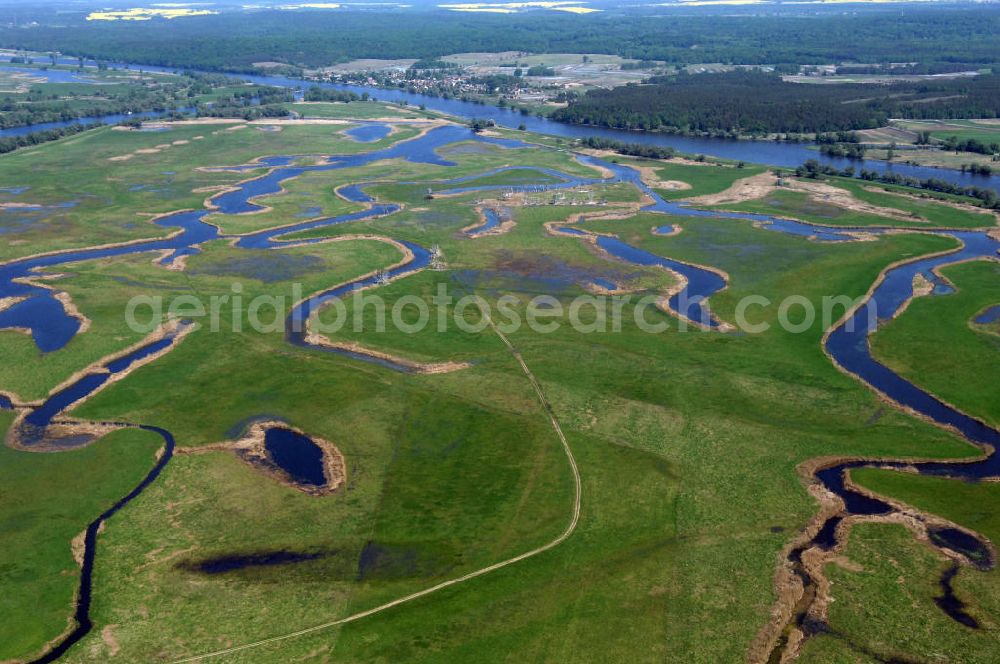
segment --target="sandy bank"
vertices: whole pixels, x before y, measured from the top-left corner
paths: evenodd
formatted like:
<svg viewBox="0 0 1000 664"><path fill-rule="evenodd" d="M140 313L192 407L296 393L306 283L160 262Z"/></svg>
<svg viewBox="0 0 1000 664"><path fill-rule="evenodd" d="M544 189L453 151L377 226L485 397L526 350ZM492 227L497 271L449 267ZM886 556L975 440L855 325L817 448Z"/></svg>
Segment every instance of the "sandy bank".
<svg viewBox="0 0 1000 664"><path fill-rule="evenodd" d="M325 496L333 493L347 481L347 471L345 459L337 446L327 440L313 436L284 422L273 420L255 422L243 438L197 447L177 447L174 454L181 455L200 454L215 451L230 451L249 465L280 483L312 496ZM311 440L322 452L323 469L326 482L320 486L300 483L272 461L266 449L265 440L267 431L273 428L281 428L290 430Z"/></svg>
<svg viewBox="0 0 1000 664"><path fill-rule="evenodd" d="M172 320L162 325L142 340L121 351L109 355L76 372L49 392L49 398L90 374L110 374L106 382L80 400L68 405L63 412L71 410L101 391L130 375L136 370L158 359L175 348L181 340L197 327L193 324L185 324L178 320ZM46 438L56 440L74 436L88 436L89 440L82 444L87 445L110 432L122 428L125 424L117 423L81 421L61 414L46 429ZM80 445L68 446L53 445L44 441L30 445L24 445L18 435L25 418L31 411L24 409L7 432L6 443L14 449L37 452L57 452L78 449ZM175 341L161 350L135 361L126 370L112 374L105 366L169 335L175 336Z"/></svg>
<svg viewBox="0 0 1000 664"><path fill-rule="evenodd" d="M669 231L660 230L665 227L651 227L651 234L663 237L668 237L675 236L681 233L683 229L679 224L671 224Z"/></svg>
<svg viewBox="0 0 1000 664"><path fill-rule="evenodd" d="M0 313L27 299L26 297L20 296L15 297L6 297L0 298Z"/></svg>
<svg viewBox="0 0 1000 664"><path fill-rule="evenodd" d="M507 234L517 225L515 221L508 216L502 216L498 209L499 205L499 201L484 201L484 205L477 207L476 210L479 216L479 220L472 224L461 229L460 234L467 236L477 238ZM490 209L501 218L500 224L488 230L477 232L477 229L482 228L488 224L488 220L485 213L486 209Z"/></svg>
<svg viewBox="0 0 1000 664"><path fill-rule="evenodd" d="M469 368L473 364L466 362L447 361L437 362L421 362L385 352L367 348L355 342L335 342L320 334L310 332L305 339L307 343L320 347L346 351L352 353L388 361L406 368L410 372L418 374L440 374L449 373Z"/></svg>
<svg viewBox="0 0 1000 664"><path fill-rule="evenodd" d="M639 203L592 216L585 212L576 213L569 216L566 220L546 222L543 226L547 234L560 237L569 237L585 241L598 256L605 260L633 265L607 252L598 245L598 238L602 236L617 238L615 235L587 230L584 236L564 232L560 227L586 220L607 220L632 217L635 210L649 203L644 201ZM656 301L657 307L667 314L683 322L708 331L729 332L735 329L733 325L713 315L708 302L704 303L705 311L716 320L718 325L714 328L693 320L669 307L669 300L687 287L689 281L682 273L665 266L659 265L655 267L671 276L673 283ZM709 271L718 275L725 283L723 290L729 287L731 277L724 271L712 266L700 265L674 258L668 259L698 269Z"/></svg>
<svg viewBox="0 0 1000 664"><path fill-rule="evenodd" d="M650 188L673 191L688 190L692 188L690 184L686 182L678 180L664 180L660 179L654 167L637 165L638 164L623 163L623 165L636 171L639 172L641 181Z"/></svg>
<svg viewBox="0 0 1000 664"><path fill-rule="evenodd" d="M773 174L766 172L737 180L728 188L721 192L686 198L684 202L700 205L718 205L740 203L750 200L755 200L763 197L776 189L776 179Z"/></svg>

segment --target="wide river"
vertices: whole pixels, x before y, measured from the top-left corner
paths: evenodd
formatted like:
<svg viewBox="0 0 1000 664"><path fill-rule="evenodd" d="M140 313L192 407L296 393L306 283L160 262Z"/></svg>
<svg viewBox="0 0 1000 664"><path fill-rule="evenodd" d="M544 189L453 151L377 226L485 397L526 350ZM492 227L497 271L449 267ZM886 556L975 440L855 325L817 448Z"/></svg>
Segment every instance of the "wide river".
<svg viewBox="0 0 1000 664"><path fill-rule="evenodd" d="M797 167L810 158L842 169L852 165L857 171L863 168L880 172L892 172L921 179L935 178L962 185L989 188L1000 194L1000 176L974 175L953 170L889 163L877 160L851 160L826 156L804 143L784 143L768 141L745 141L715 138L702 138L566 124L500 107L395 90L363 86L320 83L279 76L239 74L239 78L260 84L299 90L312 85L364 94L386 101L403 102L466 119L488 119L503 127L516 128L523 124L526 130L547 135L573 139L596 136L625 142L672 147L682 152L789 168ZM173 69L148 65L122 64L117 66L149 72L174 73ZM109 124L121 122L123 118L116 115L103 118L86 118L83 123L104 122ZM30 128L20 127L0 131L0 136L25 134ZM58 58L59 64L77 66L77 58ZM66 125L70 123L48 123L44 129ZM10 54L0 54L0 61L10 61ZM86 66L97 66L91 60ZM151 116L157 113L137 114Z"/></svg>

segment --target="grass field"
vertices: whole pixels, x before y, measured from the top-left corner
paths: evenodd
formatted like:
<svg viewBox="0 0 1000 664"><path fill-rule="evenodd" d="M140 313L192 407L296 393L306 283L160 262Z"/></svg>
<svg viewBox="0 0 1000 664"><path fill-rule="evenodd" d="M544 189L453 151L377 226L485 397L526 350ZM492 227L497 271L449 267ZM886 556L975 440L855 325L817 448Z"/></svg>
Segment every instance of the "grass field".
<svg viewBox="0 0 1000 664"><path fill-rule="evenodd" d="M360 120L386 118L398 118L403 119L429 117L429 114L422 112L415 108L412 109L383 103L358 101L347 103L323 102L306 102L291 104L290 108L304 117L311 118L323 118Z"/></svg>
<svg viewBox="0 0 1000 664"><path fill-rule="evenodd" d="M842 178L830 178L829 183L846 190L859 200L898 212L899 217L887 217L867 212L851 210L821 199L807 192L782 189L775 190L758 199L718 206L719 209L766 214L781 217L786 217L826 226L881 226L917 229L922 228L980 228L996 226L996 216L985 210L981 212L970 207L965 209L929 199L918 198L901 192L880 190L876 187L870 187L856 181Z"/></svg>
<svg viewBox="0 0 1000 664"><path fill-rule="evenodd" d="M287 385L283 376L299 374L284 353L262 355L244 344L223 344L248 356L212 353L215 339L195 337L130 381L128 393L106 391L79 411L87 418L111 410L171 426L185 445L222 438L231 423L262 409L281 414L342 445L354 479L345 503L327 507L290 494L225 457L182 458L134 509L135 516L109 542L105 573L119 608L103 614L123 643L134 643L139 655L175 648L208 649L222 645L219 635L239 641L300 626L351 608L357 610L532 546L559 531L567 512L566 470L523 381L495 341L476 350L477 368L437 379L399 377L337 358L302 357L323 387L306 380ZM729 485L726 458L773 459L776 444L787 464L838 444L844 452L899 449L904 439L914 454L957 454L962 449L925 426L894 415L873 430L862 427L873 399L828 369L817 352L814 366L826 379L798 390L794 405L768 402L767 410L747 419L751 394L775 394L786 400L793 355L764 374L738 371L720 385L703 374L707 360L716 369L762 347L700 335L678 338L675 348L657 351L634 332L584 347L572 334L551 339L519 334L513 338L540 377L572 438L586 479L583 530L565 547L514 570L357 626L254 654L257 661L332 648L346 659L459 657L462 652L504 653L516 642L518 651L558 658L546 636L560 624L595 652L610 653L639 637L646 657L666 656L665 645L696 653L709 632L728 634L698 662L737 656L769 602L769 569L783 538L771 526L791 527L812 509L789 465L766 486L748 474ZM189 557L243 549L247 530L257 531L254 547L332 549L343 552L327 563L296 568L268 583L269 572L209 580L185 578L168 555L195 546ZM810 434L783 432L773 424L804 407L819 416L820 406L803 401L802 392L821 402L823 416L809 422ZM384 569L369 580L354 564L369 539L387 550ZM174 398L176 413L160 412L146 385L184 383ZM499 604L506 619L469 641L457 625L478 623L482 610L495 616ZM189 417L205 393L233 395L214 402L212 419ZM179 528L159 526L164 501L174 501ZM127 619L156 596L157 622ZM163 546L162 562L137 570L146 552ZM632 611L607 613L607 596L620 597ZM593 607L566 614L567 591L587 588L570 605ZM494 483L512 473L504 485L490 487L474 470L486 466ZM366 495L382 495L372 516L364 518ZM739 608L714 609L717 600L739 596ZM302 504L303 514L289 519L290 501ZM502 453L503 465L489 459L490 449ZM853 425L843 417L862 406ZM756 440L769 440L769 453L757 446ZM232 389L234 383L254 386L252 391ZM254 501L239 500L242 490L253 494ZM628 478L625 498L617 478ZM280 497L280 507L259 508ZM443 625L427 635L425 625Z"/></svg>
<svg viewBox="0 0 1000 664"><path fill-rule="evenodd" d="M973 319L986 307L1000 303L1000 262L983 260L946 267L940 272L956 285L957 293L916 299L904 314L881 328L873 338L872 347L876 356L900 374L924 386L950 403L996 426L1000 424L1000 390L995 379L1000 371L1000 337L974 324Z"/></svg>
<svg viewBox="0 0 1000 664"><path fill-rule="evenodd" d="M962 141L970 139L977 140L986 145L1000 143L1000 125L990 120L954 120L892 120L890 126L857 132L864 143L883 143L885 148L894 142L899 146L915 144L922 132L929 132L932 145L939 145L952 137ZM902 163L911 163L925 166L957 169L964 165L974 164L996 166L993 156L969 152L959 152L934 149L920 150L895 150L892 161ZM887 159L888 155L886 149L869 149L866 153L869 158Z"/></svg>
<svg viewBox="0 0 1000 664"><path fill-rule="evenodd" d="M995 169L997 164L990 155L967 152L959 152L939 150L918 150L908 151L896 150L891 160L888 159L888 150L871 149L866 151L866 156L871 159L888 160L895 163L903 163L934 168L960 169L964 166L975 164Z"/></svg>
<svg viewBox="0 0 1000 664"><path fill-rule="evenodd" d="M0 612L4 617L0 630L0 656L5 660L29 654L60 633L67 625L68 610L76 589L79 572L68 543L107 506L129 491L146 473L161 442L158 437L142 431L122 431L77 454L27 454L0 445L0 478L4 487L0 497L4 546L3 583L6 590L0 602ZM12 418L11 413L0 413L0 425L5 431Z"/></svg>
<svg viewBox="0 0 1000 664"><path fill-rule="evenodd" d="M968 199L944 196L938 201L933 196L921 197L914 195L913 190L907 191L901 188L867 185L850 179L836 178L831 180L836 186L849 190L857 199L882 207L899 210L934 227L961 228L991 227L997 225L996 214L986 210L980 211L968 205ZM950 202L966 202L965 209L948 204Z"/></svg>
<svg viewBox="0 0 1000 664"><path fill-rule="evenodd" d="M653 187L664 199L669 200L718 193L727 189L737 180L755 175L766 170L762 167L753 165L737 168L733 165L695 165L657 161L649 161L617 157L612 157L613 160L623 163L651 167L661 181L677 181L687 183L691 188L671 190L658 187Z"/></svg>
<svg viewBox="0 0 1000 664"><path fill-rule="evenodd" d="M371 310L329 337L421 361L466 360L471 368L440 375L403 374L351 358L287 344L279 315L264 310L270 329L252 331L248 311L222 302L218 330L205 321L171 351L75 407L73 416L154 424L174 433L179 451L158 480L110 521L98 540L92 631L64 661L167 661L297 630L367 609L546 544L566 529L572 510L574 477L546 412L517 361L490 328L373 332ZM821 351L822 319L799 334L781 329L776 306L754 309L751 322L771 325L761 334L682 331L668 314L650 309L646 319L668 323L657 335L639 329L634 300L623 305L620 331L539 330L524 326L509 334L564 430L583 482L580 525L568 540L542 554L363 620L244 652L218 661L561 661L569 659L706 663L741 661L776 598L772 578L780 551L817 509L794 470L798 463L823 454L958 458L974 451L951 434L881 404L875 394L835 369ZM639 200L639 191L623 183L592 186L606 206L510 205L514 226L504 234L471 239L459 231L477 220L476 203L500 191L425 198L443 180L514 167L455 187L546 181L530 167L596 177L556 141L507 131L540 144L511 151L462 141L439 150L455 167L387 161L288 180L283 193L258 200L271 212L209 219L233 234L359 209L334 195L336 187L365 181L378 201L403 206L395 215L312 231L295 239L375 234L439 248L445 264L374 289L390 309L407 298L429 302L442 286L456 297L477 293L492 307L506 293L520 304L542 294L567 308L595 277L610 279L642 295L659 295L676 282L668 272L608 260L576 237L552 237L543 225L576 214L618 210ZM35 227L9 234L0 259L167 233L146 223L146 214L202 206L206 187L231 185L255 173L209 173L198 167L242 164L262 155L358 153L407 139L406 126L377 144L358 144L329 125L284 126L278 133L234 124L176 126L164 134L101 130L0 158L0 178L32 187L14 200L80 202ZM126 326L122 312L133 295L221 297L240 284L246 301L263 294L293 300L397 262L399 250L375 239L352 240L250 252L222 240L208 243L178 271L166 271L145 254L61 267L58 282L93 324L61 351L41 356L24 334L0 332L0 389L41 399L70 374L143 337ZM150 466L155 440L130 430L73 452L40 455L0 448L3 557L0 584L16 589L0 606L2 658L28 658L66 626L75 579L68 541ZM954 247L950 240L923 234L891 234L871 242L824 244L755 228L747 221L642 214L583 224L654 253L725 270L730 285L711 299L712 311L734 321L741 298L758 294L776 303L793 294L821 309L825 295L863 295L884 267L899 259ZM239 437L251 417L278 418L335 444L347 459L347 486L330 496L314 497L277 483L228 451L191 454L194 447ZM718 192L763 168L699 167L657 162L657 176L691 183L686 195ZM824 223L887 223L778 192L779 200L746 204ZM307 561L209 574L194 570L214 557L281 552L304 553ZM956 224L978 225L977 215L880 192L856 192ZM810 640L810 661L852 661L839 640ZM936 612L926 574L904 584L923 616ZM883 585L843 582L845 608L884 594ZM899 537L892 541L918 573L936 564ZM903 634L909 614L886 611L881 631ZM675 237L653 236L649 229L669 222L683 228ZM898 324L944 299L916 301ZM131 190L131 184L162 181L165 191ZM954 636L934 615L927 633ZM135 153L167 142L157 153ZM473 308L463 320L481 321Z"/></svg>
<svg viewBox="0 0 1000 664"><path fill-rule="evenodd" d="M967 604L967 610L983 627L979 630L970 630L951 620L931 602L942 593L936 582L950 562L916 540L900 526L864 525L855 528L847 554L857 567L849 569L832 565L828 567L835 589L835 601L831 610L831 626L852 642L884 657L916 653L939 652L944 655L940 660L985 663L993 661L998 647L997 623L1000 574L995 569L985 572L962 567L953 583L956 595ZM864 486L975 530L995 542L1000 538L997 506L1000 501L1000 490L994 483L970 484L952 480L869 469L853 471L852 476ZM832 661L818 655L806 661ZM910 625L909 629L899 630L895 626L903 623Z"/></svg>
<svg viewBox="0 0 1000 664"><path fill-rule="evenodd" d="M961 653L960 659L949 656L941 661L989 662L995 659L1000 575L995 568L986 572L962 567L953 582L955 593L982 627L978 632L958 625L931 603L942 594L937 581L951 563L900 527L868 524L855 527L846 553L852 564L828 567L836 598L830 613L831 627L849 652L873 653L883 659L927 652ZM1000 270L994 261L976 261L945 267L941 273L957 287L956 293L916 299L900 317L881 328L871 341L874 354L894 370L960 408L995 425L1000 419L994 376L1000 347L995 335L971 321L983 308L1000 301L997 279ZM973 483L867 468L852 471L852 478L864 487L977 532L995 543L1000 536L1000 490L995 483ZM835 650L818 640L808 644L806 661L840 661L829 656ZM894 626L906 622L912 629L898 630Z"/></svg>
<svg viewBox="0 0 1000 664"><path fill-rule="evenodd" d="M967 120L921 121L913 120L897 121L899 125L913 131L928 131L933 139L945 140L951 135L961 140L974 139L988 145L1000 141L1000 124L992 123L988 121Z"/></svg>
<svg viewBox="0 0 1000 664"><path fill-rule="evenodd" d="M133 132L99 129L39 147L16 151L0 161L0 178L11 186L31 187L19 195L1 194L3 202L47 206L30 224L18 226L16 233L5 233L6 242L0 248L0 261L48 250L60 250L167 235L170 230L148 225L149 218L180 209L200 209L205 199L212 194L204 188L226 186L253 177L253 173L205 172L198 167L241 165L261 156L290 154L315 155L320 145L325 152L350 154L378 149L417 131L403 126L396 135L374 143L359 143L340 133L345 127L320 125L284 126L281 132L267 132L235 122L230 124L178 125L165 132ZM79 167L85 163L93 163L93 169Z"/></svg>

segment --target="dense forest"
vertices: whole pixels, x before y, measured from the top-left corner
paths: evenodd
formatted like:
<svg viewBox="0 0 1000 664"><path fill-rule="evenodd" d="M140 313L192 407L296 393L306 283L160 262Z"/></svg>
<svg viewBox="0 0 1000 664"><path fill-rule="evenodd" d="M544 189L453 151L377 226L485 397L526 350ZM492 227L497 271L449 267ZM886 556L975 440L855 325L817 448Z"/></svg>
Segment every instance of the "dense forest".
<svg viewBox="0 0 1000 664"><path fill-rule="evenodd" d="M0 98L0 128L20 127L52 122L68 122L65 126L47 129L38 129L21 135L0 137L0 154L60 139L102 125L98 123L81 124L74 121L86 118L133 113L157 112L166 118L176 119L188 116L241 118L251 120L266 117L284 117L290 115L288 104L294 101L294 93L288 89L254 84L240 84L238 80L219 74L201 74L191 73L155 82L148 79L101 85L69 85L43 83L32 86L27 93L9 93ZM128 126L139 126L143 119L137 115L119 123ZM358 99L351 93L339 93L338 98Z"/></svg>
<svg viewBox="0 0 1000 664"><path fill-rule="evenodd" d="M594 89L553 114L553 118L565 122L632 129L733 136L778 133L806 133L856 130L883 126L890 117L925 118L1000 117L1000 75L987 75L961 79L895 83L890 85L856 84L819 85L784 82L778 75L754 71L735 71L724 73L653 77L646 85L628 85L610 90Z"/></svg>
<svg viewBox="0 0 1000 664"><path fill-rule="evenodd" d="M944 74L978 70L980 66L975 63L968 62L962 63L933 62L929 63L913 63L889 65L873 65L847 64L836 67L836 74L841 75L880 75L903 76Z"/></svg>
<svg viewBox="0 0 1000 664"><path fill-rule="evenodd" d="M433 10L302 12L274 11L234 12L171 21L117 22L85 21L83 12L67 11L22 15L19 26L29 19L38 23L30 28L0 27L0 46L45 51L55 48L66 53L106 60L243 72L264 61L307 67L323 66L356 58L434 58L457 52L495 52L513 50L541 53L608 53L641 60L663 60L674 63L813 64L836 62L885 63L889 62L1000 63L1000 10L985 6L964 8L908 8L905 14L886 8L867 8L849 13L827 11L811 14L752 15L732 9L725 14L681 14L640 16L616 13L582 16L536 12L509 15L465 14ZM0 24L4 15L16 9L0 9Z"/></svg>

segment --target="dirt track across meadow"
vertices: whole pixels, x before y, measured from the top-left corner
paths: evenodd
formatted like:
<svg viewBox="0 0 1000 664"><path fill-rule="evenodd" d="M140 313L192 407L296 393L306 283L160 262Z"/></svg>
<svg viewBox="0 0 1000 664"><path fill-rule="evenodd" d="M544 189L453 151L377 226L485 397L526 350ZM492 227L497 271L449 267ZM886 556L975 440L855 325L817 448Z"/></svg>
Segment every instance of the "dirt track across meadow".
<svg viewBox="0 0 1000 664"><path fill-rule="evenodd" d="M577 527L581 510L582 482L574 455L540 383L528 367L520 353L487 315L490 326L512 354L531 385L564 450L574 478L575 491L570 520L563 532L546 544L516 556L378 606L343 618L319 624L297 631L221 650L174 660L174 664L203 661L207 659L220 657L313 633L357 621L417 599L512 565L550 550L561 544L571 536Z"/></svg>

